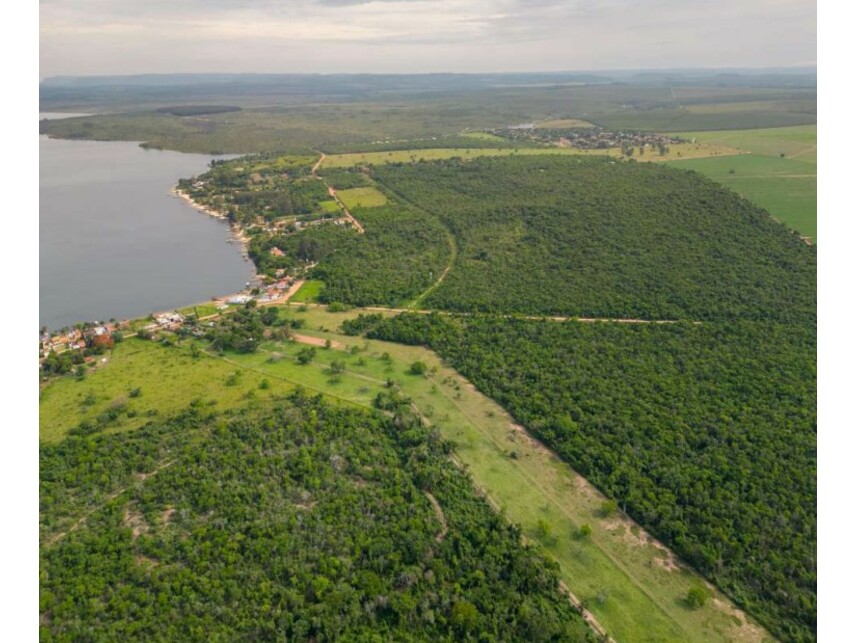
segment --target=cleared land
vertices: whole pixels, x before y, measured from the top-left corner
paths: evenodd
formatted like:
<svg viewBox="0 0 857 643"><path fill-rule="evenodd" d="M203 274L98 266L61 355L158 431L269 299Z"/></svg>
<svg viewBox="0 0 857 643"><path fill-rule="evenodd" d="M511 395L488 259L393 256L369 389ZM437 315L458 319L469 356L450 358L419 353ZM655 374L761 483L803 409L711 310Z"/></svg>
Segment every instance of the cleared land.
<svg viewBox="0 0 857 643"><path fill-rule="evenodd" d="M358 187L339 191L336 194L349 210L357 208L376 207L386 205L387 199L385 195L374 187Z"/></svg>
<svg viewBox="0 0 857 643"><path fill-rule="evenodd" d="M572 156L576 155L591 156L611 156L617 158L624 158L620 149L616 148L601 150L583 150L572 148L522 148L437 148L402 150L395 151L337 154L327 156L322 164L326 168L346 168L367 165L375 165L451 159L456 158L468 159L482 157L532 156L551 155ZM739 150L726 146L697 143L693 143L671 145L667 155L659 155L655 150L648 150L642 155L633 156L641 160L667 161L673 159L703 158L739 154Z"/></svg>
<svg viewBox="0 0 857 643"><path fill-rule="evenodd" d="M564 118L560 119L554 119L542 121L535 123L536 128L558 129L569 128L589 128L594 127L593 123L581 119L571 118Z"/></svg>
<svg viewBox="0 0 857 643"><path fill-rule="evenodd" d="M676 167L695 170L721 183L769 211L776 219L815 242L817 238L817 134L815 124L807 126L709 132L684 132L676 135L708 144L734 147L750 153L739 157L677 161L673 163Z"/></svg>
<svg viewBox="0 0 857 643"><path fill-rule="evenodd" d="M320 201L319 205L324 212L329 213L336 213L340 212L340 208L337 202L331 199L331 200Z"/></svg>
<svg viewBox="0 0 857 643"><path fill-rule="evenodd" d="M131 338L116 345L114 349L100 357L97 369L80 381L69 375L52 381L40 390L39 415L39 433L41 442L57 442L83 421L96 422L101 415L117 415L108 423L108 431L115 432L136 429L157 417L165 417L185 409L194 399L212 403L213 410L228 409L246 400L249 393L265 397L284 391L284 387L275 382L269 389L258 390L263 377L251 372L232 379L236 370L223 361L204 355L194 358L187 350L177 351L150 341Z"/></svg>
<svg viewBox="0 0 857 643"><path fill-rule="evenodd" d="M292 296L291 301L298 302L316 302L320 293L324 286L323 282L319 280L306 280L299 290Z"/></svg>

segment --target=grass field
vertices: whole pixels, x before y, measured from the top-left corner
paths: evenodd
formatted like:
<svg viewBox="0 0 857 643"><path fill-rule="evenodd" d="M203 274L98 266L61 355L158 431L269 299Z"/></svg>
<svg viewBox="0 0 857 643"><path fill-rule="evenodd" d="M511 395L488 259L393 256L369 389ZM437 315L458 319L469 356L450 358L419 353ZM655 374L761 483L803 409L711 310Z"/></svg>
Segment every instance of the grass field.
<svg viewBox="0 0 857 643"><path fill-rule="evenodd" d="M740 130L709 131L695 132L682 132L675 135L703 142L732 147L745 150L751 153L778 157L783 153L787 157L815 163L817 144L817 125L805 125L803 126Z"/></svg>
<svg viewBox="0 0 857 643"><path fill-rule="evenodd" d="M218 304L211 302L205 302L198 304L186 307L176 310L181 314L186 316L189 315L196 315L201 318L218 313Z"/></svg>
<svg viewBox="0 0 857 643"><path fill-rule="evenodd" d="M327 200L319 202L319 205L325 213L336 213L340 212L340 208L338 204L335 200Z"/></svg>
<svg viewBox="0 0 857 643"><path fill-rule="evenodd" d="M556 129L573 128L589 128L596 127L590 122L585 120L574 118L565 118L561 119L556 119L541 121L534 124L536 128Z"/></svg>
<svg viewBox="0 0 857 643"><path fill-rule="evenodd" d="M505 143L508 141L502 137L492 134L488 132L476 131L472 131L461 134L463 137L470 138L478 140L491 141L499 143Z"/></svg>
<svg viewBox="0 0 857 643"><path fill-rule="evenodd" d="M371 187L359 187L338 191L337 195L349 210L361 207L376 207L385 205L388 202L386 196L381 192L375 188Z"/></svg>
<svg viewBox="0 0 857 643"><path fill-rule="evenodd" d="M321 280L306 280L299 290L291 297L290 301L297 302L316 302L324 284Z"/></svg>
<svg viewBox="0 0 857 643"><path fill-rule="evenodd" d="M676 568L670 554L647 540L633 523L617 516L602 517L598 509L605 498L565 465L513 426L511 418L494 402L482 395L428 349L344 336L335 332L342 321L361 312L331 313L317 306L301 313L297 306L288 306L293 316L306 320L300 334L331 340L333 348L318 348L313 365L298 365L294 359L300 344L267 344L259 354L228 356L229 365L241 365L269 378L302 385L347 402L370 406L389 378L401 386L431 423L456 444L456 454L467 467L476 482L529 537L542 543L559 563L566 583L618 641L763 640L763 632L733 613L727 600L719 595L700 610L689 610L681 599L699 578L686 568ZM408 375L408 366L419 359L431 369L427 377ZM345 363L345 372L335 377L328 368L335 359ZM584 523L592 528L592 536L581 539L577 533ZM539 520L551 526L547 536L538 529ZM271 362L272 352L279 355Z"/></svg>
<svg viewBox="0 0 857 643"><path fill-rule="evenodd" d="M712 159L697 159L674 162L675 167L695 170L729 187L770 212L775 218L813 240L817 241L816 136L816 125L807 126L709 132L683 132L676 135L708 144L737 148L750 153L739 157Z"/></svg>
<svg viewBox="0 0 857 643"><path fill-rule="evenodd" d="M323 165L327 168L341 168L365 165L441 160L459 157L464 159L491 156L534 155L586 155L622 157L621 151L617 148L602 150L583 150L572 148L520 148L516 149L478 148L436 148L379 152L337 154L326 157ZM653 150L648 150L642 155L635 155L634 159L646 161L666 161L676 159L704 158L714 156L722 156L738 154L739 150L725 146L703 143L672 144L667 155L662 156Z"/></svg>
<svg viewBox="0 0 857 643"><path fill-rule="evenodd" d="M222 410L234 407L251 395L265 396L291 388L274 382L268 390L258 389L263 377L251 372L243 372L236 383L226 384L237 368L221 360L203 355L193 359L187 349L181 350L162 346L155 342L131 338L116 345L114 349L103 356L108 361L98 364L97 369L82 380L67 376L50 381L40 392L39 413L39 428L40 442L58 442L68 431L84 421L93 421L114 406L127 405L133 416L122 413L110 427L110 431L134 430L157 416L166 416L184 409L194 400L215 401L214 408ZM140 388L139 396L132 396L131 391Z"/></svg>

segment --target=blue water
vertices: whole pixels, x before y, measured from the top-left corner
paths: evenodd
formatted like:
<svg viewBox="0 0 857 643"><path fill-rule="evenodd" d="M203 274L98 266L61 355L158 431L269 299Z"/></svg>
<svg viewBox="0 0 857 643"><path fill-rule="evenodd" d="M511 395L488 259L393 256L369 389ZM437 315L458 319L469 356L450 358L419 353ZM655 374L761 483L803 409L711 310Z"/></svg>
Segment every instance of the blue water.
<svg viewBox="0 0 857 643"><path fill-rule="evenodd" d="M141 149L137 143L58 140L40 136L40 185L39 192L40 240L40 324L54 329L81 321L130 318L203 301L241 289L253 274L253 266L243 255L241 246L232 239L228 225L195 210L169 193L178 179L204 173L212 156Z"/></svg>

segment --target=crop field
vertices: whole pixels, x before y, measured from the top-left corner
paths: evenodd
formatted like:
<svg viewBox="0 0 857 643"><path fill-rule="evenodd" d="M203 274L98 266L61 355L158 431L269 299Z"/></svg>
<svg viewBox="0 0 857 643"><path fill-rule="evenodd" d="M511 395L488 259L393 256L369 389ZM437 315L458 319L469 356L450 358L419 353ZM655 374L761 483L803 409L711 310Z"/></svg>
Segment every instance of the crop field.
<svg viewBox="0 0 857 643"><path fill-rule="evenodd" d="M684 132L676 135L709 144L729 146L745 151L749 154L727 159L698 159L675 162L676 167L695 170L721 183L769 211L776 219L815 242L817 238L817 191L816 160L817 150L816 125L807 126L709 132Z"/></svg>
<svg viewBox="0 0 857 643"><path fill-rule="evenodd" d="M376 207L386 205L387 199L385 195L374 187L358 187L340 191L336 194L349 210L357 208Z"/></svg>
<svg viewBox="0 0 857 643"><path fill-rule="evenodd" d="M399 163L409 163L457 158L465 159L485 157L532 156L552 155L563 156L612 156L616 158L624 158L619 148L599 150L584 150L572 148L525 148L447 148L399 150L394 151L338 154L327 156L322 164L326 168L346 168L367 165L375 165ZM673 159L686 159L739 154L739 150L727 146L703 143L672 144L667 155L659 155L656 150L647 149L643 155L636 155L635 159L646 161L665 161Z"/></svg>
<svg viewBox="0 0 857 643"><path fill-rule="evenodd" d="M558 129L571 128L589 128L596 127L590 122L585 120L574 118L564 118L560 119L554 119L542 121L535 123L536 128Z"/></svg>
<svg viewBox="0 0 857 643"><path fill-rule="evenodd" d="M104 413L117 415L108 425L111 432L134 430L156 417L163 417L182 410L195 400L212 401L215 411L237 406L251 394L265 397L292 387L276 383L266 390L258 389L263 377L253 372L245 372L234 382L231 378L237 369L223 361L203 355L194 359L187 350L170 349L151 341L131 338L116 345L114 349L103 356L107 361L99 364L95 371L81 381L69 375L53 380L41 389L39 407L39 433L41 442L57 442L73 428L85 421L95 422Z"/></svg>
<svg viewBox="0 0 857 643"><path fill-rule="evenodd" d="M488 132L476 131L464 132L461 136L466 138L489 142L495 142L499 144L507 143L508 141L504 138Z"/></svg>

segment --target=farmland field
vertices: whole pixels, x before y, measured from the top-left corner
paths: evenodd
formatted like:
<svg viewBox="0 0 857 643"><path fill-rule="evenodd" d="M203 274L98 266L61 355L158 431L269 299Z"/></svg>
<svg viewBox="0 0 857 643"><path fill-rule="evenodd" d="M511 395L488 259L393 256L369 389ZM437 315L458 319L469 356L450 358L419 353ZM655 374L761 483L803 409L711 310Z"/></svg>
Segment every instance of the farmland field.
<svg viewBox="0 0 857 643"><path fill-rule="evenodd" d="M423 161L446 160L455 158L468 159L483 157L538 156L609 156L623 159L622 151L617 148L597 150L551 147L529 148L521 147L517 148L473 148L409 149L393 151L337 154L327 156L323 164L323 168L347 168L365 165L408 163ZM667 155L659 155L655 150L647 150L643 156L635 157L644 160L664 161L681 158L687 159L729 155L740 153L736 149L721 145L709 144L672 144Z"/></svg>
<svg viewBox="0 0 857 643"><path fill-rule="evenodd" d="M338 203L333 199L319 202L319 205L324 212L332 214L340 213L340 208Z"/></svg>
<svg viewBox="0 0 857 643"><path fill-rule="evenodd" d="M672 162L676 167L695 170L721 183L769 211L778 220L816 242L817 234L816 125L809 126L714 132L685 132L676 135L710 144L730 146L750 153L742 156L714 159L696 159Z"/></svg>
<svg viewBox="0 0 857 643"><path fill-rule="evenodd" d="M362 208L383 206L387 203L387 199L385 195L373 187L359 187L340 191L336 194L349 210L357 208Z"/></svg>

